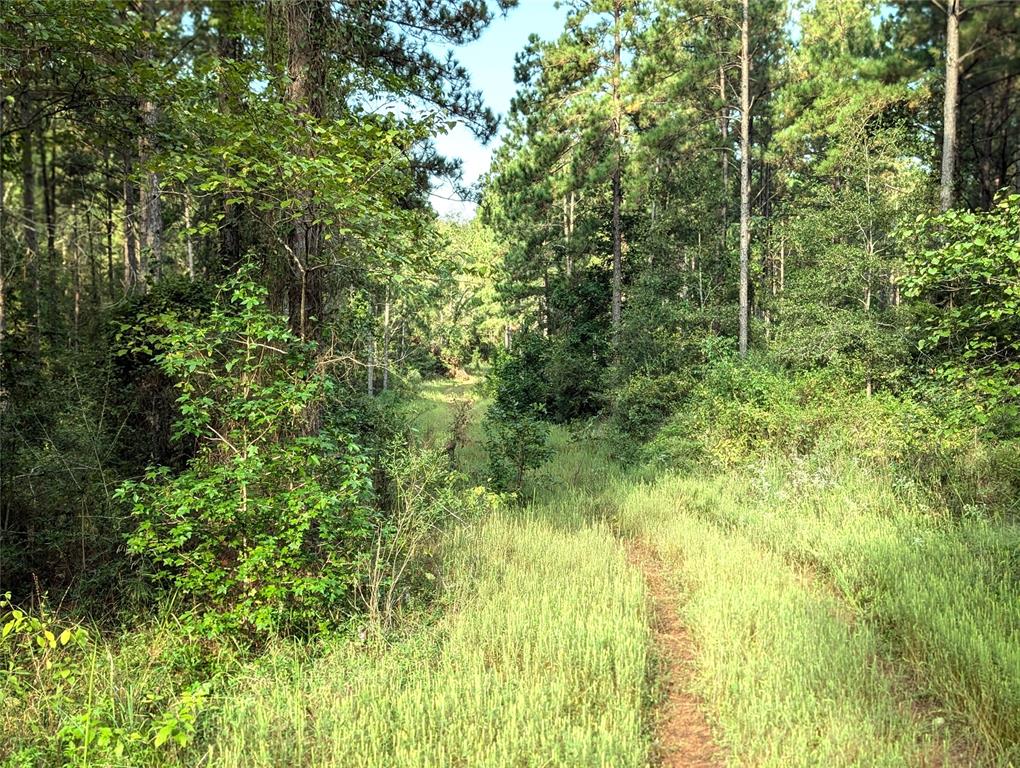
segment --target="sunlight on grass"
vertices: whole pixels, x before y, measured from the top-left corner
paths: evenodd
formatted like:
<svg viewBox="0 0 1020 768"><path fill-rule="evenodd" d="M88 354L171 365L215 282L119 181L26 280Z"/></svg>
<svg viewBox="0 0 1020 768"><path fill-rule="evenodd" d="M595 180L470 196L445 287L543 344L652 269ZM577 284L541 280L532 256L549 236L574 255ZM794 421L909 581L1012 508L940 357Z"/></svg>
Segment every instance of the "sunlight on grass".
<svg viewBox="0 0 1020 768"><path fill-rule="evenodd" d="M219 735L213 749L216 765L427 766L454 765L491 766L644 766L647 746L642 720L648 638L643 583L626 564L620 546L605 527L565 530L539 520L496 517L462 533L450 546L450 615L437 626L374 654L344 643L314 662L284 647L235 686L212 730Z"/></svg>
<svg viewBox="0 0 1020 768"><path fill-rule="evenodd" d="M622 498L620 519L628 530L649 540L659 550L686 602L678 607L699 648L697 675L701 693L718 721L725 745L735 764L762 766L891 766L920 763L920 755L929 752L907 708L896 701L889 681L878 670L878 640L869 628L852 621L835 601L785 564L778 556L758 549L744 537L703 522L688 511L684 483L676 480L629 490Z"/></svg>
<svg viewBox="0 0 1020 768"><path fill-rule="evenodd" d="M685 507L703 520L751 540L792 563L803 563L823 574L859 618L877 627L891 655L906 665L932 720L948 722L980 747L987 765L1020 761L1020 594L1016 579L1015 553L1020 550L1020 527L988 521L954 522L902 501L881 478L845 466L814 480L811 475L790 479L775 467L756 478L730 478L684 484Z"/></svg>

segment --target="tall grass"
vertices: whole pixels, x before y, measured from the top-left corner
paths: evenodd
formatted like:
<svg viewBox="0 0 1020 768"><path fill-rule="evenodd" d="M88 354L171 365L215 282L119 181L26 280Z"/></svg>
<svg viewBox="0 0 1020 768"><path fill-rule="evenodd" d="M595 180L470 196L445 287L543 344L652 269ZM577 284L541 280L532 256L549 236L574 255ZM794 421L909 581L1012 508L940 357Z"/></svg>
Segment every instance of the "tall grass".
<svg viewBox="0 0 1020 768"><path fill-rule="evenodd" d="M882 672L879 663L880 642L874 630L848 616L839 602L773 553L760 548L737 531L727 530L700 519L689 504L688 481L671 478L656 483L620 489L620 518L625 531L647 539L660 553L685 601L677 607L698 645L697 678L699 689L715 718L725 747L734 764L761 766L883 766L922 765L940 753Z"/></svg>
<svg viewBox="0 0 1020 768"><path fill-rule="evenodd" d="M449 613L439 624L397 644L367 652L343 642L313 664L294 648L279 651L234 685L210 731L216 734L211 761L221 766L578 766L644 766L647 747L643 721L648 634L643 583L627 564L618 543L605 526L565 528L536 518L498 516L462 533L449 546Z"/></svg>
<svg viewBox="0 0 1020 768"><path fill-rule="evenodd" d="M773 552L792 565L803 564L819 573L852 609L855 617L874 627L892 659L904 663L926 711L975 743L985 764L1020 763L1020 561L1020 526L990 519L957 520L936 513L894 491L890 477L846 463L796 470L773 462L754 477L727 476L709 480L672 481L687 513Z"/></svg>

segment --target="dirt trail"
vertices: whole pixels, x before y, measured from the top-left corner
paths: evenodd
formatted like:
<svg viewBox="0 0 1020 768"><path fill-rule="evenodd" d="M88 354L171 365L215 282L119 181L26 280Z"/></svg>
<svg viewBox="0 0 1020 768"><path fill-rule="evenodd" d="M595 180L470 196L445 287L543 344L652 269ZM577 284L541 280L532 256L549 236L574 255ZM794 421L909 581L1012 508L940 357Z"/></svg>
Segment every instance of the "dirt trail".
<svg viewBox="0 0 1020 768"><path fill-rule="evenodd" d="M667 581L662 563L656 553L643 542L633 541L627 544L628 559L645 577L651 602L653 618L653 634L659 657L660 676L663 692L656 723L654 752L655 764L664 768L714 768L723 765L721 753L713 741L711 730L703 713L700 700L691 692L692 667L694 651L690 636L676 614L679 602L676 592Z"/></svg>

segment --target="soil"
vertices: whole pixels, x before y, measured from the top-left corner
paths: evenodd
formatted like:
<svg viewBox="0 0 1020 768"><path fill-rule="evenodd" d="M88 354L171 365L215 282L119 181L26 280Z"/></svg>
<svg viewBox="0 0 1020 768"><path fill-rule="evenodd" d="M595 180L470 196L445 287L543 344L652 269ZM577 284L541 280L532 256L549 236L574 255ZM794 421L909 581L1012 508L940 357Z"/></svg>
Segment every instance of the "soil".
<svg viewBox="0 0 1020 768"><path fill-rule="evenodd" d="M694 671L695 649L690 636L678 615L679 597L666 578L663 565L656 553L643 542L631 542L627 544L628 559L645 577L652 611L653 633L657 651L661 695L655 727L654 764L663 768L713 768L723 765L722 753L715 743L700 700L691 690Z"/></svg>

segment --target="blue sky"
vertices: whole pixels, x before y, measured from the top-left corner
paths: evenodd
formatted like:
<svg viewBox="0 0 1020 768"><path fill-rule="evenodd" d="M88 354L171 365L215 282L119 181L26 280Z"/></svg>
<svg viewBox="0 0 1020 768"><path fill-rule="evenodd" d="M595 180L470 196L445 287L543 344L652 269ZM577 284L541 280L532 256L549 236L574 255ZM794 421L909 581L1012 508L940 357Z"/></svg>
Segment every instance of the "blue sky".
<svg viewBox="0 0 1020 768"><path fill-rule="evenodd" d="M525 47L529 35L534 32L544 39L554 39L562 29L567 10L555 7L555 0L521 0L517 8L513 9L505 16L498 15L476 42L454 49L455 55L471 74L474 87L481 90L489 107L498 114L505 115L516 90L513 73L515 55ZM467 183L472 184L488 169L492 152L499 143L499 136L486 146L479 143L466 128L459 125L449 133L438 137L436 143L440 152L448 156L461 158L464 166L464 178ZM457 197L447 184L436 188L431 203L442 216L473 216L475 205L468 203L448 200L443 197Z"/></svg>

